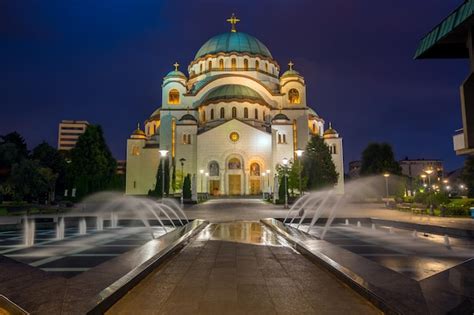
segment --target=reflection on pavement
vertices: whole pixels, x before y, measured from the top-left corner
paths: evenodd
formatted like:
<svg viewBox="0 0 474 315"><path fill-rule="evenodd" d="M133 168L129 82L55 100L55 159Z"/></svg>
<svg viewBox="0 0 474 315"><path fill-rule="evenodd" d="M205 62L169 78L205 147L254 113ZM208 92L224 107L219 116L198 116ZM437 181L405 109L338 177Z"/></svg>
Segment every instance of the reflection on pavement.
<svg viewBox="0 0 474 315"><path fill-rule="evenodd" d="M278 239L276 234L269 230L259 222L244 222L221 223L216 225L214 230L210 238L212 240L226 241L259 245L277 246L281 246L282 244Z"/></svg>

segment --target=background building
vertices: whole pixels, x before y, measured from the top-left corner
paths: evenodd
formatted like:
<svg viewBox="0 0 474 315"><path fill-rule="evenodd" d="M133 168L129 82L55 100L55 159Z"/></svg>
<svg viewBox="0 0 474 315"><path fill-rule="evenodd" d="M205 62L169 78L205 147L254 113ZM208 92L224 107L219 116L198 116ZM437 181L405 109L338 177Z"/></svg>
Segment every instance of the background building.
<svg viewBox="0 0 474 315"><path fill-rule="evenodd" d="M90 124L86 121L64 120L63 119L59 125L58 134L58 150L69 150L74 148L80 135L84 133L87 128L87 126Z"/></svg>
<svg viewBox="0 0 474 315"><path fill-rule="evenodd" d="M443 179L444 175L443 161L436 159L410 159L406 158L403 160L399 161L402 170L402 174L409 177L414 178L419 178L421 174L426 174L425 170L429 169L433 169L432 177L435 179Z"/></svg>
<svg viewBox="0 0 474 315"><path fill-rule="evenodd" d="M331 126L324 131L324 120L308 105L312 102L306 98L306 84L303 76L293 68L293 62L288 63L289 68L281 76L279 65L265 45L253 36L235 30L236 17L229 19L232 25L231 31L213 37L203 44L188 67L188 76L178 70L179 64L175 63L175 68L163 78L161 107L155 110L145 122L144 130L137 128L127 142L126 194L145 194L155 187L157 170L160 162L160 151L166 149L178 184L184 173L193 177L193 186L197 192L208 192L214 195L256 195L276 189L275 180L276 167L285 159L296 160L295 150L305 148L311 136L316 135L323 137L330 150L339 178L336 188L342 192L344 179L342 138Z"/></svg>
<svg viewBox="0 0 474 315"><path fill-rule="evenodd" d="M349 177L352 179L356 179L360 177L360 173L362 162L359 160L355 160L357 161L350 161L349 164Z"/></svg>

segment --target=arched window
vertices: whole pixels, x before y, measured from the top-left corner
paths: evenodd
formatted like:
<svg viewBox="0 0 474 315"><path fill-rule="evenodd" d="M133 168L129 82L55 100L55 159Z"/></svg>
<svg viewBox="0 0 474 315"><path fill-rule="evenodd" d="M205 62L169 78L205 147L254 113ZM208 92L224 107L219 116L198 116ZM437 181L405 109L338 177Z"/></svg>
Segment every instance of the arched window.
<svg viewBox="0 0 474 315"><path fill-rule="evenodd" d="M176 89L171 89L169 92L168 99L168 103L171 104L179 104L180 102L180 94L178 90Z"/></svg>
<svg viewBox="0 0 474 315"><path fill-rule="evenodd" d="M182 135L182 144L191 144L191 134L188 134L186 133Z"/></svg>
<svg viewBox="0 0 474 315"><path fill-rule="evenodd" d="M224 61L225 60L221 59L219 61L219 70L224 70Z"/></svg>
<svg viewBox="0 0 474 315"><path fill-rule="evenodd" d="M278 143L281 144L282 142L282 137L281 136L283 135L279 134L278 135Z"/></svg>
<svg viewBox="0 0 474 315"><path fill-rule="evenodd" d="M231 158L228 163L228 169L241 169L241 163L239 159L237 158Z"/></svg>
<svg viewBox="0 0 474 315"><path fill-rule="evenodd" d="M237 66L236 58L232 58L231 61L231 70L236 70Z"/></svg>
<svg viewBox="0 0 474 315"><path fill-rule="evenodd" d="M265 120L266 115L266 111L264 110L263 109L262 119Z"/></svg>
<svg viewBox="0 0 474 315"><path fill-rule="evenodd" d="M212 70L212 63L211 59L208 63L208 69L209 71Z"/></svg>
<svg viewBox="0 0 474 315"><path fill-rule="evenodd" d="M204 109L202 112L202 121L205 122L206 120L206 113Z"/></svg>
<svg viewBox="0 0 474 315"><path fill-rule="evenodd" d="M257 121L258 119L258 109L255 109L254 112L254 116L256 117L254 117Z"/></svg>
<svg viewBox="0 0 474 315"><path fill-rule="evenodd" d="M222 107L220 110L220 118L223 119L225 118L225 109Z"/></svg>
<svg viewBox="0 0 474 315"><path fill-rule="evenodd" d="M203 71L203 64L201 63L199 67L199 72L202 73Z"/></svg>
<svg viewBox="0 0 474 315"><path fill-rule="evenodd" d="M286 140L286 135L284 134L282 135L283 139L283 143L287 143Z"/></svg>
<svg viewBox="0 0 474 315"><path fill-rule="evenodd" d="M250 176L260 176L260 165L257 163L252 163L250 166Z"/></svg>
<svg viewBox="0 0 474 315"><path fill-rule="evenodd" d="M211 109L210 114L210 120L214 120L214 109Z"/></svg>
<svg viewBox="0 0 474 315"><path fill-rule="evenodd" d="M153 125L153 134L156 134L156 125Z"/></svg>
<svg viewBox="0 0 474 315"><path fill-rule="evenodd" d="M244 118L248 118L248 109L246 106L244 109Z"/></svg>
<svg viewBox="0 0 474 315"><path fill-rule="evenodd" d="M334 154L337 154L336 150L336 146L334 143L332 146L332 152L330 153Z"/></svg>
<svg viewBox="0 0 474 315"><path fill-rule="evenodd" d="M132 155L135 156L139 156L140 154L140 150L138 146L133 146L132 149Z"/></svg>
<svg viewBox="0 0 474 315"><path fill-rule="evenodd" d="M259 69L259 62L257 59L255 62L255 67L258 71Z"/></svg>
<svg viewBox="0 0 474 315"><path fill-rule="evenodd" d="M237 111L236 107L233 107L232 110L232 118L236 118L237 116Z"/></svg>
<svg viewBox="0 0 474 315"><path fill-rule="evenodd" d="M249 59L244 59L244 70L247 71L249 67L248 60Z"/></svg>
<svg viewBox="0 0 474 315"><path fill-rule="evenodd" d="M290 89L288 93L288 99L290 104L300 104L300 97L299 93L297 89Z"/></svg>
<svg viewBox="0 0 474 315"><path fill-rule="evenodd" d="M316 134L317 130L316 132L316 124L317 123L313 122L312 127L312 132Z"/></svg>
<svg viewBox="0 0 474 315"><path fill-rule="evenodd" d="M219 166L218 162L214 161L211 161L209 164L209 175L212 176L219 176Z"/></svg>
<svg viewBox="0 0 474 315"><path fill-rule="evenodd" d="M268 63L265 63L265 72L269 73L268 72L268 67L269 69Z"/></svg>

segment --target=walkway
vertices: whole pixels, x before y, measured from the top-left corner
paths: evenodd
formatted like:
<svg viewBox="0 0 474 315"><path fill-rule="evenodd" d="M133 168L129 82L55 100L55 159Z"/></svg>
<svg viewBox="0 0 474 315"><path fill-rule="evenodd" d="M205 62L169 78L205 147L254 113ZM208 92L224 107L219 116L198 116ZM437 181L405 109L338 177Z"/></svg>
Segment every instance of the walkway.
<svg viewBox="0 0 474 315"><path fill-rule="evenodd" d="M272 232L257 222L236 222L230 223L211 224L179 253L149 275L109 310L108 314L134 314L138 308L141 314L368 314L381 314L378 310L351 289L347 287L331 274L290 249Z"/></svg>

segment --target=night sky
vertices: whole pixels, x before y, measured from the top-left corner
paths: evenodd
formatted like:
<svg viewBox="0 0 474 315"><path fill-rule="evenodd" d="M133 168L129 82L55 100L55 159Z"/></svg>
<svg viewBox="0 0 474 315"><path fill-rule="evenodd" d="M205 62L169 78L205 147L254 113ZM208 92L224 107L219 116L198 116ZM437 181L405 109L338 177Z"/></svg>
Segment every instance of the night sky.
<svg viewBox="0 0 474 315"><path fill-rule="evenodd" d="M161 81L176 60L182 64L181 70L186 70L200 46L213 35L229 31L230 27L225 21L233 11L242 20L236 28L258 38L267 46L284 71L290 58L306 80L309 105L327 121L331 121L344 138L345 162L361 158L360 154L369 141L387 141L393 145L398 158L443 158L447 171L462 166L463 159L455 156L452 146L453 131L462 127L460 109L459 86L469 72L467 60L412 60L419 39L460 4L462 0L359 0L355 1L343 0L310 1L296 0L223 1L209 0L182 1L98 0L0 0L0 134L16 130L26 138L30 148L44 139L56 147L58 122L63 119L87 120L103 126L109 146L117 159L125 158L126 140L138 122L143 122L161 103Z"/></svg>

